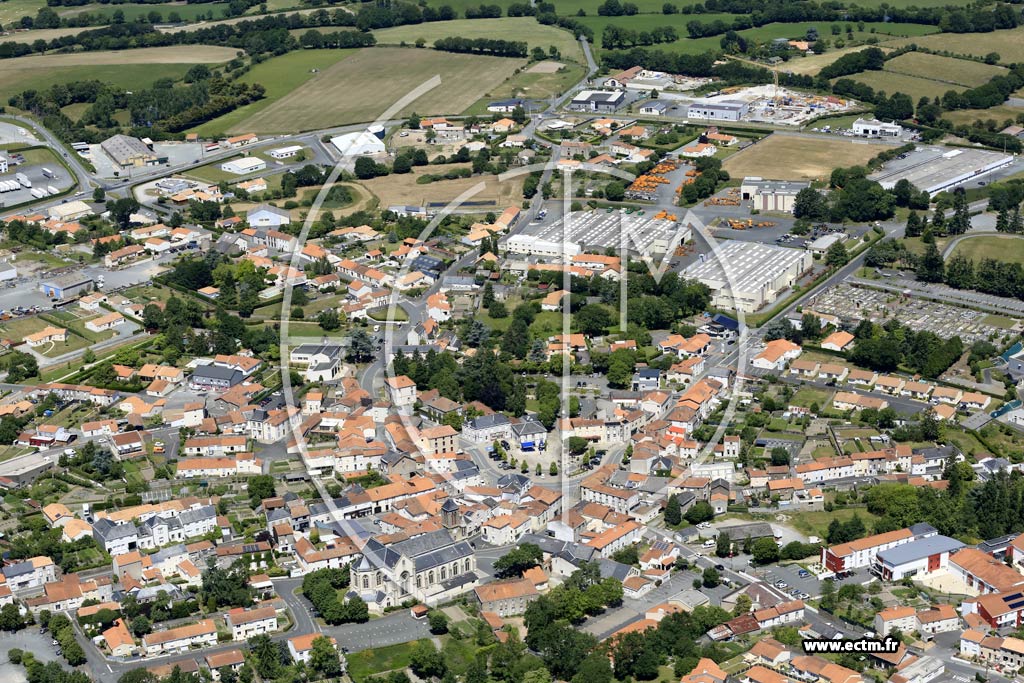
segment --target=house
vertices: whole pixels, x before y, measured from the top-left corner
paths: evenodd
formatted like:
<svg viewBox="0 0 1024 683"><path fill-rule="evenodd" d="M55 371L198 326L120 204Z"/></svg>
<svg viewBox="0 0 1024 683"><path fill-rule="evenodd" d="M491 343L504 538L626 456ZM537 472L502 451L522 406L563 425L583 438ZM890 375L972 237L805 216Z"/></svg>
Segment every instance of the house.
<svg viewBox="0 0 1024 683"><path fill-rule="evenodd" d="M321 633L313 633L294 637L287 639L287 645L289 653L295 662L309 663L314 641L320 638L327 638L333 647L337 647L337 642L334 637L326 636Z"/></svg>
<svg viewBox="0 0 1024 683"><path fill-rule="evenodd" d="M531 601L538 599L539 594L533 582L524 578L508 581L493 582L474 588L474 596L482 612L491 612L503 617L522 615Z"/></svg>
<svg viewBox="0 0 1024 683"><path fill-rule="evenodd" d="M142 646L146 654L150 656L166 653L182 652L194 647L207 647L217 644L217 631L213 619L205 619L195 623L148 634L142 637Z"/></svg>
<svg viewBox="0 0 1024 683"><path fill-rule="evenodd" d="M395 377L386 377L385 382L389 398L394 406L399 408L413 406L416 401L417 391L415 382L410 378L404 375L400 375Z"/></svg>
<svg viewBox="0 0 1024 683"><path fill-rule="evenodd" d="M49 344L60 342L65 342L67 337L67 330L48 325L41 331L24 336L23 340L26 345L33 348Z"/></svg>
<svg viewBox="0 0 1024 683"><path fill-rule="evenodd" d="M120 313L116 312L112 312L105 315L90 320L85 323L85 327L91 331L96 332L100 332L112 329L124 323L126 318Z"/></svg>
<svg viewBox="0 0 1024 683"><path fill-rule="evenodd" d="M850 348L853 344L855 337L851 333L841 330L832 333L822 340L821 344L821 348L832 351L841 352Z"/></svg>
<svg viewBox="0 0 1024 683"><path fill-rule="evenodd" d="M780 371L784 369L787 362L796 358L802 353L802 347L786 339L776 339L767 343L764 348L751 362L752 366L761 369L775 371Z"/></svg>
<svg viewBox="0 0 1024 683"><path fill-rule="evenodd" d="M229 610L225 616L225 623L232 629L232 640L237 641L242 641L254 636L273 632L277 630L277 615L274 607L258 607L253 609L236 608Z"/></svg>

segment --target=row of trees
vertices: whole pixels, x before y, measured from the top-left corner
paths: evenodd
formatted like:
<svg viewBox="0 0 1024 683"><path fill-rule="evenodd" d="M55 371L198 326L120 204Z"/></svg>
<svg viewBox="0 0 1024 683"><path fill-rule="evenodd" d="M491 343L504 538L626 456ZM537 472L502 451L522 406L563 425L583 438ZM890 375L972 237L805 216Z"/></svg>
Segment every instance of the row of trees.
<svg viewBox="0 0 1024 683"><path fill-rule="evenodd" d="M311 601L327 624L364 623L369 620L369 612L366 603L356 596L342 601L339 597L339 591L350 586L350 574L348 566L342 568L317 570L306 575L303 579L303 595Z"/></svg>
<svg viewBox="0 0 1024 683"><path fill-rule="evenodd" d="M929 378L937 378L961 357L964 349L961 339L957 336L945 340L929 330L914 331L892 318L883 325L878 325L867 320L862 320L853 332L857 343L848 358L857 365L883 372L891 372L903 367Z"/></svg>
<svg viewBox="0 0 1024 683"><path fill-rule="evenodd" d="M500 39L483 38L447 37L438 39L433 44L435 49L449 52L479 54L498 56L523 58L528 56L528 44L524 41L512 41Z"/></svg>

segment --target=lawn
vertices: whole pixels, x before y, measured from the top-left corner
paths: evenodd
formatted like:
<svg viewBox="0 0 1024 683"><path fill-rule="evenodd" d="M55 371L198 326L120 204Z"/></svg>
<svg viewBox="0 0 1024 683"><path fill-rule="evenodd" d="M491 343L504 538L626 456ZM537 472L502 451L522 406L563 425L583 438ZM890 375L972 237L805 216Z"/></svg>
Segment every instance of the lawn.
<svg viewBox="0 0 1024 683"><path fill-rule="evenodd" d="M453 164L414 167L412 173L398 174L361 181L361 185L377 197L381 206L400 204L422 205L451 202L468 190L482 184L482 188L466 200L473 202L493 202L492 208L504 208L513 204L519 206L522 202L522 186L526 176L522 174L500 181L498 176L490 175L439 181L427 184L416 184L416 177L429 174L442 174L448 169L465 165Z"/></svg>
<svg viewBox="0 0 1024 683"><path fill-rule="evenodd" d="M236 125L231 129L266 133L311 130L349 123L371 121L434 77L439 75L441 83L403 107L394 116L402 116L416 111L444 114L460 113L474 103L481 93L504 81L522 64L524 60L448 53L410 48L366 48L326 69L282 98Z"/></svg>
<svg viewBox="0 0 1024 683"><path fill-rule="evenodd" d="M896 73L938 81L947 84L976 87L986 83L994 77L1008 72L1006 68L973 61L918 52L909 52L885 62L884 71Z"/></svg>
<svg viewBox="0 0 1024 683"><path fill-rule="evenodd" d="M854 515L858 515L870 530L880 518L863 508L841 508L831 512L819 511L801 511L797 514L791 516L790 523L799 531L807 535L813 535L823 539L827 536L828 527L833 519L837 519L841 522L845 522L851 519Z"/></svg>
<svg viewBox="0 0 1024 683"><path fill-rule="evenodd" d="M952 251L954 255L962 255L976 263L984 259L993 259L1004 262L1024 264L1024 237L1009 235L985 235L960 240Z"/></svg>
<svg viewBox="0 0 1024 683"><path fill-rule="evenodd" d="M175 47L148 48L136 50L66 54L36 55L0 61L0 100L6 102L10 97L28 89L43 90L57 84L86 80L97 80L128 89L146 88L159 78L180 78L196 63L219 63L232 59L235 49L209 46L189 46L188 51Z"/></svg>
<svg viewBox="0 0 1024 683"><path fill-rule="evenodd" d="M890 41L885 44L894 47L899 47L912 43L937 51L947 51L954 54L964 54L982 57L992 52L998 53L1001 57L1000 62L1008 64L1024 61L1024 26L1013 29L1003 30L980 34L974 33L956 34L952 33L908 39Z"/></svg>
<svg viewBox="0 0 1024 683"><path fill-rule="evenodd" d="M540 25L533 17L507 17L499 19L487 19L459 20L408 25L373 31L379 45L398 45L403 42L412 46L421 37L429 47L438 38L454 36L471 39L499 37L504 40L527 42L530 48L541 47L546 53L553 44L563 58L584 63L582 49L571 33L553 26Z"/></svg>
<svg viewBox="0 0 1024 683"><path fill-rule="evenodd" d="M352 55L355 50L299 50L275 57L254 66L238 80L245 83L260 83L266 88L265 97L260 101L244 106L193 129L202 136L218 136L228 131L241 131L240 123L275 103L316 76L322 76L324 71L338 62Z"/></svg>
<svg viewBox="0 0 1024 683"><path fill-rule="evenodd" d="M949 90L960 92L966 89L961 86L934 80L884 71L868 71L846 77L869 86L877 91L882 90L889 94L899 92L910 96L915 103L922 97L940 97Z"/></svg>
<svg viewBox="0 0 1024 683"><path fill-rule="evenodd" d="M409 666L411 653L417 643L408 643L372 649L346 655L349 675L355 683L361 683L371 676L396 669L403 669ZM425 640L417 642L430 642Z"/></svg>
<svg viewBox="0 0 1024 683"><path fill-rule="evenodd" d="M827 178L836 166L844 167L863 164L884 149L890 149L889 145L831 137L823 137L819 139L784 135L776 133L731 156L722 165L733 177L758 176L782 180L810 180Z"/></svg>
<svg viewBox="0 0 1024 683"><path fill-rule="evenodd" d="M820 407L826 406L830 398L830 392L823 390L806 387L801 387L793 396L790 400L789 404L807 408L816 403Z"/></svg>
<svg viewBox="0 0 1024 683"><path fill-rule="evenodd" d="M547 73L532 71L532 67L522 70L484 95L481 99L467 110L468 114L489 115L487 105L491 100L521 97L535 99L546 99L561 94L580 81L585 73L583 67L575 63L568 62L559 71Z"/></svg>

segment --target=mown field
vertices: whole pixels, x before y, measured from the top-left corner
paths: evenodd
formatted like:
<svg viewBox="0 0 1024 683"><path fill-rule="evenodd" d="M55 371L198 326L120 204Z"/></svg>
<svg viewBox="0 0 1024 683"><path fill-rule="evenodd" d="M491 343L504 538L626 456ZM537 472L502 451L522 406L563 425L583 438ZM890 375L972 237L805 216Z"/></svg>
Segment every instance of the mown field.
<svg viewBox="0 0 1024 683"><path fill-rule="evenodd" d="M473 202L494 201L496 206L502 209L509 205L522 205L522 186L526 174L516 176L501 183L494 175L440 181L427 184L416 184L419 176L429 174L441 174L451 169L470 166L467 164L446 164L414 168L412 173L392 175L359 182L377 198L381 206L400 204L424 205L430 202L450 202L477 185L484 184L479 191L464 201Z"/></svg>
<svg viewBox="0 0 1024 683"><path fill-rule="evenodd" d="M863 50L871 46L867 44L853 47L829 50L825 53L792 58L784 65L784 70L797 74L806 75L815 75L823 68L831 64L844 55Z"/></svg>
<svg viewBox="0 0 1024 683"><path fill-rule="evenodd" d="M904 39L885 43L896 48L912 42L935 51L947 51L954 54L964 54L982 57L992 52L998 53L1003 63L1011 63L1024 61L1024 26L1013 29L996 31L980 34L976 33L958 34L947 33L940 35L922 37L912 40Z"/></svg>
<svg viewBox="0 0 1024 683"><path fill-rule="evenodd" d="M732 177L759 176L772 179L789 180L826 179L834 168L862 164L890 146L883 144L829 137L814 138L794 135L783 135L776 133L745 149L730 156L722 165Z"/></svg>
<svg viewBox="0 0 1024 683"><path fill-rule="evenodd" d="M1009 72L1006 68L969 60L928 54L917 52L908 52L886 62L883 70L891 72L969 87L977 87L989 81L994 77Z"/></svg>
<svg viewBox="0 0 1024 683"><path fill-rule="evenodd" d="M885 71L869 71L846 77L871 87L876 91L882 90L889 94L900 92L910 96L915 103L922 97L940 97L949 90L960 92L967 89L961 86L934 80Z"/></svg>
<svg viewBox="0 0 1024 683"><path fill-rule="evenodd" d="M455 36L472 39L479 38L499 38L512 41L526 41L531 48L539 47L547 51L551 45L555 46L563 58L583 62L584 58L581 47L570 32L551 26L540 25L533 17L513 17L515 18L460 20L441 22L434 22L396 27L373 31L379 45L398 45L403 42L411 46L420 38L424 39L428 46L440 38Z"/></svg>
<svg viewBox="0 0 1024 683"><path fill-rule="evenodd" d="M329 67L353 54L355 50L341 50L323 49L321 50L298 50L268 60L256 65L239 79L246 83L260 83L266 88L265 97L261 100L242 107L193 129L202 136L218 136L230 131L239 131L243 130L239 124L272 105L314 77L321 78ZM315 68L319 73L312 73Z"/></svg>
<svg viewBox="0 0 1024 683"><path fill-rule="evenodd" d="M458 114L475 102L481 92L485 92L505 81L525 60L457 54L411 48L366 48L335 64L269 106L233 126L232 130L265 133L302 131L373 120L415 89L436 76L441 77L441 84L402 108L396 115L401 116L417 111L435 114Z"/></svg>
<svg viewBox="0 0 1024 683"><path fill-rule="evenodd" d="M986 235L960 240L953 249L953 255L961 255L977 263L984 259L994 259L1005 262L1024 264L1024 237L1008 235Z"/></svg>

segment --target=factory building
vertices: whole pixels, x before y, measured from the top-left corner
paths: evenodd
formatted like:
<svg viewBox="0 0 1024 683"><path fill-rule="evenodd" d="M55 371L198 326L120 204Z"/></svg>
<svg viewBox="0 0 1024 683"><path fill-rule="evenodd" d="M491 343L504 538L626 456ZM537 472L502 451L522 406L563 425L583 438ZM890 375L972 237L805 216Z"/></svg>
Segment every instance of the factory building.
<svg viewBox="0 0 1024 683"><path fill-rule="evenodd" d="M574 96L569 104L568 109L576 111L586 111L610 113L619 108L624 102L624 93L620 91L604 91L584 90Z"/></svg>
<svg viewBox="0 0 1024 683"><path fill-rule="evenodd" d="M1011 154L975 149L950 149L943 147L919 147L910 153L885 164L882 170L868 177L878 182L886 189L891 189L901 180L905 179L921 190L931 195L957 186L1013 164L1014 158Z"/></svg>
<svg viewBox="0 0 1024 683"><path fill-rule="evenodd" d="M663 254L689 240L691 232L688 227L671 220L618 212L590 211L577 211L569 214L564 218L545 226L529 225L520 233L503 238L500 244L507 253L559 258L566 255L570 258L585 251L603 253L608 247L617 251L625 245L627 255L636 257Z"/></svg>
<svg viewBox="0 0 1024 683"><path fill-rule="evenodd" d="M153 165L166 162L166 157L160 158L154 151L151 145L138 138L125 135L117 134L101 142L100 147L114 162L118 166L123 168Z"/></svg>
<svg viewBox="0 0 1024 683"><path fill-rule="evenodd" d="M748 103L737 100L725 100L721 101L697 101L689 105L687 109L686 117L691 119L695 118L722 121L739 121L750 112Z"/></svg>
<svg viewBox="0 0 1024 683"><path fill-rule="evenodd" d="M759 177L753 176L744 178L740 186L741 198L745 201L750 201L753 209L761 211L770 211L792 213L796 197L800 190L809 187L809 183L788 181L768 180Z"/></svg>
<svg viewBox="0 0 1024 683"><path fill-rule="evenodd" d="M904 129L899 124L893 123L888 123L875 119L863 119L859 118L854 121L852 128L854 135L871 138L899 137L902 133Z"/></svg>
<svg viewBox="0 0 1024 683"><path fill-rule="evenodd" d="M793 286L801 275L811 268L814 259L811 252L750 242L729 241L719 246L716 252L702 256L700 261L686 268L683 276L705 283L712 291L712 306L721 309L735 309L749 314L774 302L780 292Z"/></svg>

